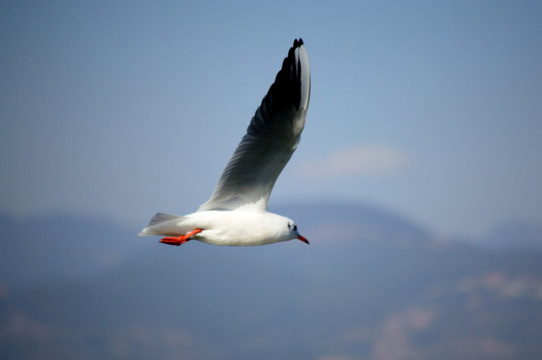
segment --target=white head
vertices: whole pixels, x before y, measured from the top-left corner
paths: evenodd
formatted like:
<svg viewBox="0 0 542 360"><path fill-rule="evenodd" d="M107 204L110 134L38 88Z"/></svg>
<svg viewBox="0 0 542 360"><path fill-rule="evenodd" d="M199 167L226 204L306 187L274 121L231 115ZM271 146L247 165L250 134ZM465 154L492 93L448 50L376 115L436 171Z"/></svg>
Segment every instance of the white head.
<svg viewBox="0 0 542 360"><path fill-rule="evenodd" d="M286 224L287 228L288 240L294 239L298 238L297 239L307 244L309 244L309 242L306 238L299 234L298 230L297 229L297 225L290 219L286 218L287 222Z"/></svg>

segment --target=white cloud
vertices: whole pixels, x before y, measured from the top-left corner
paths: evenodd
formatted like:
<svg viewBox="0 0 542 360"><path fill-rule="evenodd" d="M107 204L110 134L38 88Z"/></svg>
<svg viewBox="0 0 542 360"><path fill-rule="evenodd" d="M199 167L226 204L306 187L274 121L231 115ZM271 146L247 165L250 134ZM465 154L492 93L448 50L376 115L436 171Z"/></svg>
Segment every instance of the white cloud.
<svg viewBox="0 0 542 360"><path fill-rule="evenodd" d="M364 145L359 144L336 150L320 160L314 160L299 168L300 175L322 178L351 177L361 177L374 175L391 174L395 173L409 166L411 162L408 156L404 153L388 145Z"/></svg>

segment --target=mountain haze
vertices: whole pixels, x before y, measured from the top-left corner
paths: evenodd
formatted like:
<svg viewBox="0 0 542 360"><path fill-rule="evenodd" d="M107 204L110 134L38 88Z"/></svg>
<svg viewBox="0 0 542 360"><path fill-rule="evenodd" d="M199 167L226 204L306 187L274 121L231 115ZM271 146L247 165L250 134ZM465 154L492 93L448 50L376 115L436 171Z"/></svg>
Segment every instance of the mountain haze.
<svg viewBox="0 0 542 360"><path fill-rule="evenodd" d="M494 252L466 245L436 242L429 233L403 217L366 206L323 202L281 208L280 212L296 220L301 233L311 241L310 247L298 241L251 248L215 247L193 241L179 247L165 246L152 239L134 254L119 255L115 265L69 277L61 271L49 277L22 287L12 278L0 301L0 354L11 359L41 358L166 359L446 359L539 359L542 354L542 253L534 250ZM125 246L124 238L105 236L125 231L110 224L88 221L85 234L103 238L92 243L97 247L88 253L101 253L108 248L117 255L118 244L110 244L117 239ZM72 233L52 233L60 243L73 241ZM18 255L19 267L26 268L24 253L12 252L13 264ZM75 253L58 243L50 251ZM86 220L80 219L65 226L68 230ZM40 241L49 242L49 233L43 232Z"/></svg>
<svg viewBox="0 0 542 360"><path fill-rule="evenodd" d="M16 220L7 216L0 215L0 234L2 238L0 245L0 273L2 277L1 281L8 284L17 285L39 281L78 278L91 275L115 267L126 257L135 254L144 243L133 241L133 231L125 228L106 220L70 215L62 215L38 217L25 220Z"/></svg>

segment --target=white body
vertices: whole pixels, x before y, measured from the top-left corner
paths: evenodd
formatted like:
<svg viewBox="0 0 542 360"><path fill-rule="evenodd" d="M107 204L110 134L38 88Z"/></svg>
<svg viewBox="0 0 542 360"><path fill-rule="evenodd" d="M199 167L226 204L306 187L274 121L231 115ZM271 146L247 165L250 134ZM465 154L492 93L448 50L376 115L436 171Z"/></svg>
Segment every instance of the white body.
<svg viewBox="0 0 542 360"><path fill-rule="evenodd" d="M243 246L251 246L262 245L289 240L298 236L297 231L293 230L294 226L293 221L285 217L269 212L254 211L239 209L240 210L226 211L218 210L200 211L180 217L173 217L156 225L144 230L140 235L159 235L174 236L187 233L194 229L204 229L190 238L214 245Z"/></svg>

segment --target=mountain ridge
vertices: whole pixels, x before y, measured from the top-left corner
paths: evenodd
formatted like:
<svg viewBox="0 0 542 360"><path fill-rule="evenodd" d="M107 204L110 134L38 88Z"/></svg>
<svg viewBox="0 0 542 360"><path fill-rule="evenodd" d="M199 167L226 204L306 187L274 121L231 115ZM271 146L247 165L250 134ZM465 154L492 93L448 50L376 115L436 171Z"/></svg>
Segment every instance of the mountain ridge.
<svg viewBox="0 0 542 360"><path fill-rule="evenodd" d="M362 206L315 203L304 206L281 207L280 212L295 219L302 233L311 239L310 247L297 241L258 247L241 248L212 246L194 241L179 247L165 246L156 242L126 257L115 266L78 277L51 279L6 292L0 298L0 354L11 359L42 357L60 359L74 358L143 359L150 358L228 359L325 358L358 359L472 359L539 359L542 346L536 334L542 333L542 251L491 252L471 245L442 243L434 240L426 231L402 218ZM135 236L129 232L120 242L123 247ZM103 234L103 230L90 227L88 233ZM109 250L109 237L99 245ZM355 225L343 234L336 230Z"/></svg>

